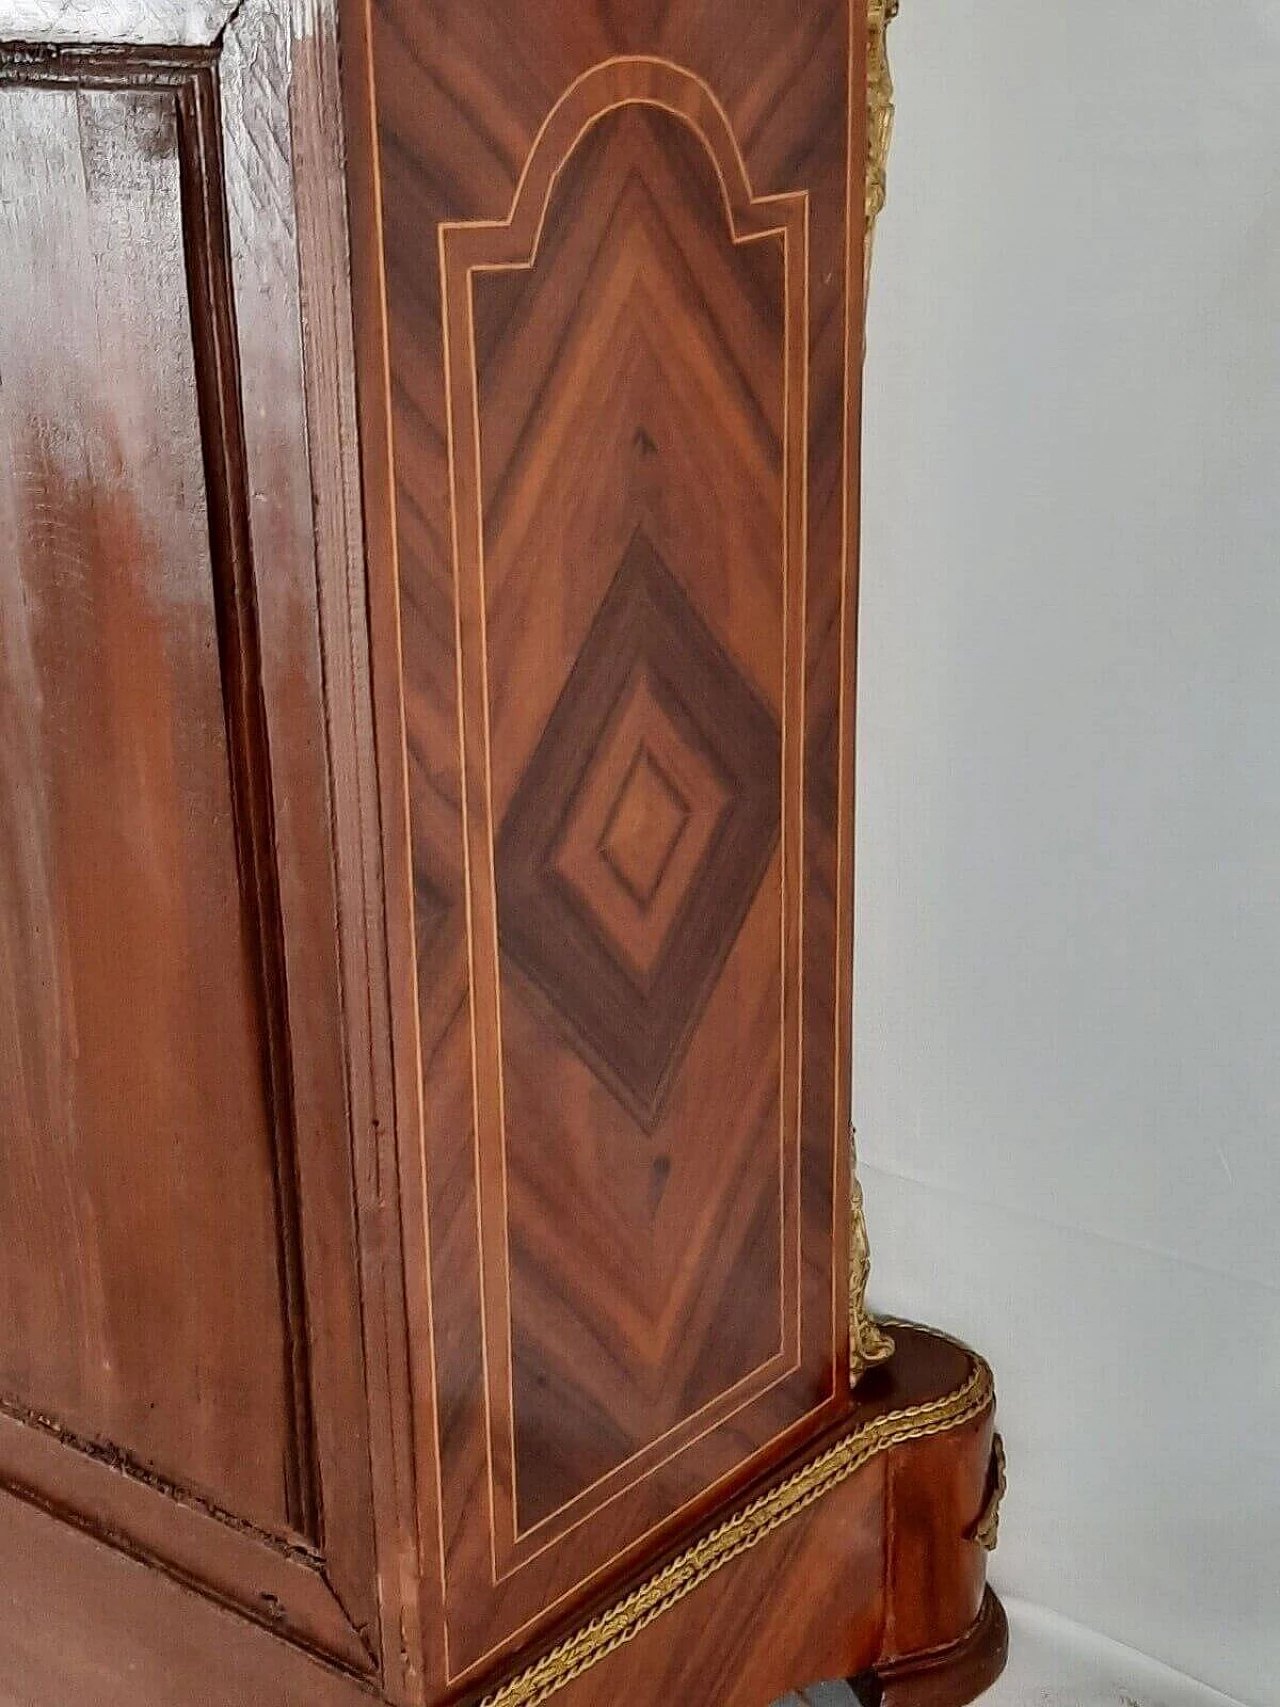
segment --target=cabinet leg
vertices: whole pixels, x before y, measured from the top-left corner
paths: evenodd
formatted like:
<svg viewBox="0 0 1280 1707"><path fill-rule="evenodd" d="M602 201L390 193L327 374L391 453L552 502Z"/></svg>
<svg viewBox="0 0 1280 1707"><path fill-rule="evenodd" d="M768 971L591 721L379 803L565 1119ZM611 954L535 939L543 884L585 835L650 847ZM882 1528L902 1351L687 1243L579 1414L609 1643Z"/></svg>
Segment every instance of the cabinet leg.
<svg viewBox="0 0 1280 1707"><path fill-rule="evenodd" d="M1008 1628L1005 1612L996 1594L988 1587L979 1615L968 1632L957 1642L941 1648L903 1656L883 1663L849 1682L863 1707L966 1707L992 1685L1004 1669L1008 1651Z"/></svg>

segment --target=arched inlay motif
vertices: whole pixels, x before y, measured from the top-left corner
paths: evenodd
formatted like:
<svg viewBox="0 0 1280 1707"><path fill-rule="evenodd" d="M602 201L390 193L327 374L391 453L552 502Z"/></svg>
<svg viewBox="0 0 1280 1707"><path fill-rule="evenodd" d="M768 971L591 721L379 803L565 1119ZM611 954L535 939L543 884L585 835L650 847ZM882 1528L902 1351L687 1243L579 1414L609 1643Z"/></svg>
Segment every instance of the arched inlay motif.
<svg viewBox="0 0 1280 1707"><path fill-rule="evenodd" d="M497 1565L500 1573L795 1369L799 1353L799 1172L808 370L808 199L804 191L756 197L728 118L705 82L665 60L632 57L599 64L565 91L536 136L506 218L439 228L458 647L469 943ZM762 1305L751 1335L709 1356L703 1277L727 1257L733 1285ZM582 1317L546 1337L538 1299L558 1289L557 1254L545 1240L572 1199L589 1207L566 1244L563 1286ZM567 1271L595 1237L627 1243L600 1260L597 1294L585 1298ZM548 1392L575 1334L625 1351L609 1369L585 1356ZM621 1419L612 1438L560 1439L585 1396L596 1414ZM734 1202L741 1184L761 1212L730 1229L701 1207ZM726 1058L746 1038L751 1059Z"/></svg>

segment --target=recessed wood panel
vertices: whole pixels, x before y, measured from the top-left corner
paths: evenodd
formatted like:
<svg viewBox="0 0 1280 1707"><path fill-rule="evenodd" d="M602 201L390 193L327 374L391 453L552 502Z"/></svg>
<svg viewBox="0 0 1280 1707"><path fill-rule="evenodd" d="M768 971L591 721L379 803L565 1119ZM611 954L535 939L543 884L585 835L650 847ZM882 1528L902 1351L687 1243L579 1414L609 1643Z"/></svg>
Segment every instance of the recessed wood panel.
<svg viewBox="0 0 1280 1707"><path fill-rule="evenodd" d="M349 1007L343 979L376 985L363 802L358 622L351 594L359 529L337 348L343 334L333 275L345 248L336 197L333 34L297 53L276 0L246 0L212 47L0 47L0 715L0 1109L6 1132L0 1183L0 1484L76 1529L221 1603L229 1641L241 1639L245 1616L366 1676L382 1666L381 1616L398 1622L396 1594L379 1595L372 1476L393 1426L387 1301L399 1295L372 1192L381 1060L371 997ZM394 1484L382 1481L382 1533L399 1560ZM398 1632L385 1676L394 1691L407 1661ZM194 1698L210 1680L186 1671L173 1687Z"/></svg>
<svg viewBox="0 0 1280 1707"><path fill-rule="evenodd" d="M860 66L865 19L840 0L758 7L747 30L736 7L683 0L658 8L377 3L372 38L391 395L399 640L416 949L416 997L432 1312L418 1377L441 1470L439 1540L449 1675L468 1676L536 1622L559 1613L657 1532L829 1419L846 1397L841 1210L847 1135L845 975L849 709L840 689L850 658L850 274L862 204L850 202L850 67Z"/></svg>
<svg viewBox="0 0 1280 1707"><path fill-rule="evenodd" d="M5 1166L0 1172L0 1393L86 1440L111 1444L156 1473L264 1526L289 1523L288 1466L295 1456L262 993L242 884L230 743L188 285L175 89L0 87L0 273L22 292L24 313L0 319L0 773L1 777L0 1101L5 1127Z"/></svg>

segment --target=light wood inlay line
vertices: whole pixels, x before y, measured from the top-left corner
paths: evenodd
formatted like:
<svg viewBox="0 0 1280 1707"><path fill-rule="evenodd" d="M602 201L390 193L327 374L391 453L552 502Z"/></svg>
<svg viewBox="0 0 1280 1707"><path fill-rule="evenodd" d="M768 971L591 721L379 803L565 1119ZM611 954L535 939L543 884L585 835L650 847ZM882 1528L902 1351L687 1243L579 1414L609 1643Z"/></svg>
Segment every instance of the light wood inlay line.
<svg viewBox="0 0 1280 1707"><path fill-rule="evenodd" d="M786 1362L773 1381L789 1377L799 1363L800 1252L799 1218L803 833L805 567L807 524L808 313L808 198L804 191L755 198L728 118L706 83L667 61L639 56L606 61L576 80L545 120L525 165L509 216L502 222L443 223L439 238L445 330L450 479L459 657L459 712L465 823L464 861L473 1024L472 1078L477 1120L477 1182L485 1303L482 1340L490 1446L488 1475L494 1578L500 1581L498 1515L509 1509L514 1518L516 1461L511 1336L504 1090L488 668L480 434L473 283L476 274L531 269L537 261L548 205L563 168L586 133L607 115L629 106L657 107L687 125L707 150L719 180L735 244L781 241L786 309L783 459L783 674L788 696L783 708L782 964L783 1086L779 1137L782 1189L779 1200ZM719 1399L699 1408L605 1478L612 1482L721 1405ZM498 1500L494 1474L495 1442L503 1437L510 1455L511 1504ZM499 1241L484 1237L485 1201L497 1201L503 1234ZM486 1182L484 1132L496 1134L499 1165ZM501 1546L507 1555L522 1537L519 1528L506 1527ZM460 468L458 442L470 442L473 462ZM506 1378L495 1391L492 1379L495 1351ZM459 302L465 355L456 358ZM575 1505L601 1484L584 1488Z"/></svg>

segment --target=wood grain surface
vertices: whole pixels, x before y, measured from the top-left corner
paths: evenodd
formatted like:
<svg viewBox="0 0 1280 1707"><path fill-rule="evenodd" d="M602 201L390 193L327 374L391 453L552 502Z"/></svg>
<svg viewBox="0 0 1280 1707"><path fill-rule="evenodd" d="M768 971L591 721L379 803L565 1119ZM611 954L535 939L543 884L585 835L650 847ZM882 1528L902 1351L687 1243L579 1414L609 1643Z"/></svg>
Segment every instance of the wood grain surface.
<svg viewBox="0 0 1280 1707"><path fill-rule="evenodd" d="M0 2L0 1022L0 1707L271 1707L275 1704L532 1707L550 1674L566 1707L678 1699L750 1707L818 1676L872 1670L884 1689L944 1691L998 1663L974 1527L990 1491L990 1376L962 1347L904 1328L894 1360L849 1393L847 1307L852 742L866 17L846 0L559 0L344 0L341 67L330 0ZM670 1569L682 1590L606 1647L598 1634Z"/></svg>
<svg viewBox="0 0 1280 1707"><path fill-rule="evenodd" d="M764 1707L796 1686L856 1674L872 1701L907 1689L913 1674L929 1695L899 1697L931 1707L961 1707L1000 1670L999 1614L981 1618L979 1547L964 1536L981 1508L992 1424L989 1409L956 1433L945 1467L917 1462L915 1442L874 1459L805 1513L720 1570L644 1630L555 1691L556 1707L613 1707L621 1701ZM46 1514L0 1493L1 1701L4 1707L75 1703L79 1707L170 1707L174 1699L199 1700L204 1707L306 1702L318 1707L359 1707L378 1698L364 1686ZM950 1607L924 1654L904 1655L885 1647L885 1619L898 1595L925 1609L932 1588L903 1577L890 1586L884 1572L885 1535L906 1523L913 1546L929 1545L935 1559L930 1584L945 1583ZM898 1365L871 1377L876 1388L849 1420L938 1397L965 1379L966 1355L929 1335L907 1332ZM917 1494L899 1523L889 1504L891 1492ZM448 1699L447 1691L427 1688L426 1701ZM918 1528L922 1502L930 1511L924 1532ZM507 1690L506 1701L536 1699ZM914 1616L902 1605L900 1624Z"/></svg>
<svg viewBox="0 0 1280 1707"><path fill-rule="evenodd" d="M379 4L351 8L345 33L355 218L381 265L356 252L373 624L401 665L379 679L380 749L405 765L382 795L393 844L404 834L414 917L395 987L399 1056L419 1063L421 1095L401 1108L422 1129L430 1292L417 1311L415 1383L440 1484L422 1487L422 1530L443 1586L446 1676L463 1681L584 1592L846 1406L848 847L856 418L861 253L862 17L841 0L756 7L748 30L726 5Z"/></svg>
<svg viewBox="0 0 1280 1707"><path fill-rule="evenodd" d="M219 662L219 623L235 596L213 561L185 257L175 89L0 88L4 276L24 282L24 312L4 315L2 414L4 721L4 1097L7 1163L0 1178L0 1386L80 1434L108 1441L264 1526L293 1518L285 1470L296 1460L268 1085L262 1071L265 1015L238 869L232 757Z"/></svg>
<svg viewBox="0 0 1280 1707"><path fill-rule="evenodd" d="M610 1707L618 1701L715 1703L717 1707L766 1707L798 1687L855 1676L868 1688L900 1689L904 1707L913 1707L912 1687L920 1687L919 1707L961 1707L997 1676L1003 1660L996 1602L984 1618L984 1552L969 1534L983 1503L993 1429L988 1404L958 1426L927 1438L904 1440L865 1464L796 1519L768 1533L578 1675L571 1674L552 1698L562 1707ZM897 1327L898 1353L891 1363L867 1378L838 1437L889 1413L903 1415L963 1386L974 1370L973 1354L924 1330ZM538 1695L526 1687L541 1675L534 1665L493 1691L487 1707L529 1707ZM760 1480L753 1492L773 1486L814 1455L810 1447Z"/></svg>
<svg viewBox="0 0 1280 1707"><path fill-rule="evenodd" d="M400 1593L405 1547L391 1459L406 1422L391 1375L398 1268L382 1252L397 1206L377 1208L378 1128L367 1111L379 1068L343 996L344 962L377 987L365 853L350 850L359 785L332 799L333 765L355 771L351 615L333 524L342 484L317 512L309 436L321 423L305 385L299 231L314 243L320 209L297 210L293 145L337 147L336 58L329 26L327 122L304 100L325 65L311 29L295 74L289 20L271 0L250 0L216 48L0 48L0 241L7 292L0 315L0 873L0 1096L6 1132L0 1183L0 1482L69 1524L363 1674L382 1663L396 1693L412 1657ZM314 303L305 345L314 369L334 328ZM329 298L346 248L344 228L325 256ZM365 1261L357 1257L357 1201L365 1200ZM377 1546L395 1563L379 1589Z"/></svg>

